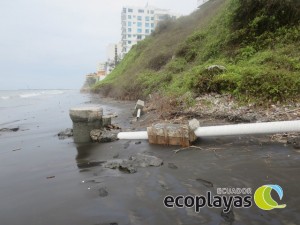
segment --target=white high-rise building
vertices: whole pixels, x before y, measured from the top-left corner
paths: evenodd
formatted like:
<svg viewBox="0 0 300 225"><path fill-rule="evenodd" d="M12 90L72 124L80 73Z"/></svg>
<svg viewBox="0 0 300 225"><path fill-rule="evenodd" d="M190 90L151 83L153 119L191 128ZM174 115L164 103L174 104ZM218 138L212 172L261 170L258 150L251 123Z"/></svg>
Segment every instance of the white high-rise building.
<svg viewBox="0 0 300 225"><path fill-rule="evenodd" d="M159 9L155 7L146 5L146 7L132 7L128 6L123 8L121 16L122 24L122 56L129 52L132 46L152 33L155 29L158 23L163 20L167 18L177 19L180 15L178 14L170 13L169 10Z"/></svg>

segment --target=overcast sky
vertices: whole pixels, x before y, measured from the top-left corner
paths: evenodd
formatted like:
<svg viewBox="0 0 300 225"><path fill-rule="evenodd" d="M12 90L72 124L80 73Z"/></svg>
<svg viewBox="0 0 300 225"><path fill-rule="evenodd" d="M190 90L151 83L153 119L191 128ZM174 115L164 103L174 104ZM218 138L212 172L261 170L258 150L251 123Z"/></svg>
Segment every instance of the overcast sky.
<svg viewBox="0 0 300 225"><path fill-rule="evenodd" d="M97 63L106 59L106 46L110 43L114 43L120 41L121 37L121 22L120 15L123 5L144 6L148 3L157 7L166 9L186 15L196 9L196 0L185 0L179 1L167 0L55 0L0 0L0 90L16 89L61 88L80 88L84 81L84 75L90 72L95 72Z"/></svg>

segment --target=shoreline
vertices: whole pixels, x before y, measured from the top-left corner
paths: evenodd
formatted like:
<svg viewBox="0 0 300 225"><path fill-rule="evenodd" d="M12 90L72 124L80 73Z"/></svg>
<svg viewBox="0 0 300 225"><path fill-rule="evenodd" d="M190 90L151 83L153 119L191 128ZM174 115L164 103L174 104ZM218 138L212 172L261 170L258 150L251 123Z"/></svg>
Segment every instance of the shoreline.
<svg viewBox="0 0 300 225"><path fill-rule="evenodd" d="M290 207L282 210L278 215L276 211L264 212L254 206L250 209L233 209L234 218L232 222L239 224L248 224L257 223L272 224L273 220L294 223L297 219L299 208L298 185L294 181L299 179L299 152L291 147L280 143L260 142L253 137L230 137L201 139L195 144L200 148L181 149L177 146L150 145L147 141L134 141L124 140L108 143L90 143L78 145L74 143L72 137L60 141L56 134L61 130L69 127L71 123L68 113L69 107L77 103L98 104L103 107L105 113L115 113L119 115L111 121L125 129L143 129L143 120L131 124L133 108L135 103L101 98L97 95L83 97L75 93L71 95L58 96L51 101L43 101L34 108L28 107L26 118L32 119L14 123L21 124L21 129L27 128L31 130L6 133L0 136L2 149L0 171L1 186L0 193L3 198L0 205L0 218L3 223L13 225L22 223L31 224L37 223L41 225L60 224L88 225L93 224L143 224L147 225L182 224L226 224L226 215L222 214L222 209L203 208L198 214L187 208L168 210L162 202L167 195L203 195L208 191L215 192L217 187L248 187L254 189L266 183L280 184L285 192L283 201ZM131 174L119 169L106 168L103 162L125 161L132 164L131 158L140 154L163 159L163 164L158 167L137 167L137 171ZM161 115L153 110L143 116ZM207 120L206 123L217 122Z"/></svg>

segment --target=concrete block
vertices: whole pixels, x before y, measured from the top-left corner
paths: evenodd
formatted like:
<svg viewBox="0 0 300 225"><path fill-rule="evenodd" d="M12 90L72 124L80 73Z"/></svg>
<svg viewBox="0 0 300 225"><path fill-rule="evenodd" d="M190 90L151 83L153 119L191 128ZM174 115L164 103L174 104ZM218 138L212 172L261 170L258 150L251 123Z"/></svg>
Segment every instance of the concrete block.
<svg viewBox="0 0 300 225"><path fill-rule="evenodd" d="M111 125L112 116L102 116L102 123L103 127L105 127L109 125Z"/></svg>
<svg viewBox="0 0 300 225"><path fill-rule="evenodd" d="M192 142L196 141L196 135L195 137L194 131L190 130L189 126L184 124L183 125L179 124L165 124L161 123L163 124L157 124L147 128L147 132L149 141L150 144L171 145L180 145L184 147L186 147L190 146Z"/></svg>
<svg viewBox="0 0 300 225"><path fill-rule="evenodd" d="M95 129L100 129L103 127L102 122L103 110L101 107L95 106L81 106L83 107L78 107L70 109L69 113L70 117L73 122L73 129L74 141L77 143L84 143L89 142L91 141L90 132Z"/></svg>

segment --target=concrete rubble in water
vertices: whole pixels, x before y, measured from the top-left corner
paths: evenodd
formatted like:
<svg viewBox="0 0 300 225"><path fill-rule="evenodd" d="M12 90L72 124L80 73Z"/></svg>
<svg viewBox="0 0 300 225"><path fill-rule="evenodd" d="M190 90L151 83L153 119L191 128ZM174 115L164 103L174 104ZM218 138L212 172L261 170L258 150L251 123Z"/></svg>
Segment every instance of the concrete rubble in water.
<svg viewBox="0 0 300 225"><path fill-rule="evenodd" d="M128 158L130 159L117 159L109 161L103 165L105 168L116 169L130 173L134 173L137 172L137 168L139 167L143 167L143 168L152 166L154 167L158 167L162 165L163 164L163 160L154 156L147 155L139 153L135 155Z"/></svg>

